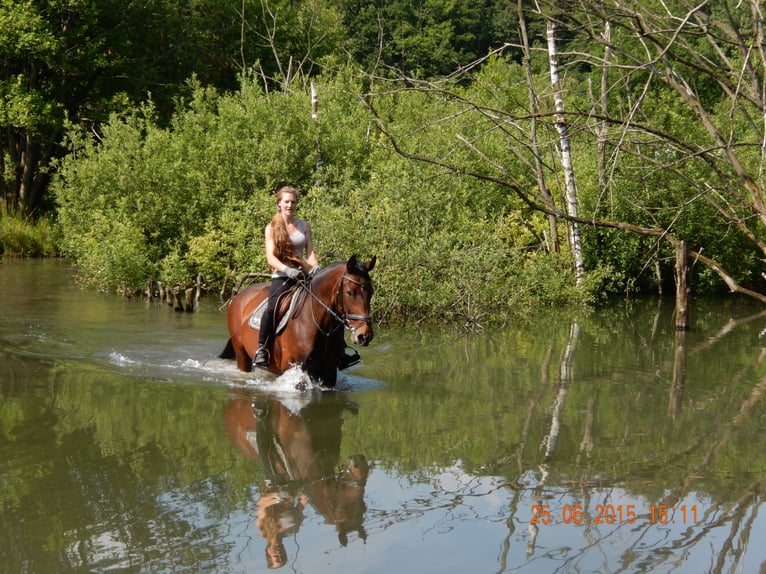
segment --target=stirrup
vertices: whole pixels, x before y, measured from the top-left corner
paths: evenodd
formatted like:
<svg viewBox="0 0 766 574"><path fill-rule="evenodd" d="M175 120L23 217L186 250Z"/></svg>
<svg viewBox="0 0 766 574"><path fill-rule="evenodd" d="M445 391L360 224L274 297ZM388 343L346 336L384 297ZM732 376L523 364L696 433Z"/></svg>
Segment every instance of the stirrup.
<svg viewBox="0 0 766 574"><path fill-rule="evenodd" d="M258 367L268 367L270 360L270 355L268 349L264 347L259 347L254 356L253 360L253 364Z"/></svg>

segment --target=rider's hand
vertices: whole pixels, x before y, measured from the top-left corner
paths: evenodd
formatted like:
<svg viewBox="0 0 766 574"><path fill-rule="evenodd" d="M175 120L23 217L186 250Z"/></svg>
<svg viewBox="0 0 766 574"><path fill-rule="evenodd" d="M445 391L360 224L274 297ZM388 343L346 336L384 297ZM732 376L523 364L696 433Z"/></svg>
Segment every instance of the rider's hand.
<svg viewBox="0 0 766 574"><path fill-rule="evenodd" d="M283 272L291 279L297 279L301 276L301 271L298 269L287 266L286 266Z"/></svg>
<svg viewBox="0 0 766 574"><path fill-rule="evenodd" d="M308 274L309 278L313 277L320 269L320 266L317 264L315 264L311 269Z"/></svg>

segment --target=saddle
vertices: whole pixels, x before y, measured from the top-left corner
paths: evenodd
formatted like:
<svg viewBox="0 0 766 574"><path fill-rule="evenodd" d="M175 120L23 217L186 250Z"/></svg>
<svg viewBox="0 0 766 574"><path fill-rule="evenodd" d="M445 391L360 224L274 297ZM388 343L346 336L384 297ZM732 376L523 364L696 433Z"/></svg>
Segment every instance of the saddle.
<svg viewBox="0 0 766 574"><path fill-rule="evenodd" d="M275 309L275 319L278 323L274 333L276 335L282 332L286 326L289 320L297 311L305 299L306 295L305 289L298 291L297 286L292 288L287 292L280 296ZM257 306L248 319L248 324L252 329L260 330L261 320L266 308L268 301L268 296Z"/></svg>

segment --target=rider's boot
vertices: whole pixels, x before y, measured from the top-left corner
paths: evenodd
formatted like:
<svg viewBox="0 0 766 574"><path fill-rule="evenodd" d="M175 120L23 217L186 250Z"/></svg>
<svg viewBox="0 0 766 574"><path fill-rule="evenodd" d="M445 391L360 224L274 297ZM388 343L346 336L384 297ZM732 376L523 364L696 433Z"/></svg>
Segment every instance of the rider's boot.
<svg viewBox="0 0 766 574"><path fill-rule="evenodd" d="M259 347L254 356L254 365L258 367L268 367L270 360L269 352L265 344Z"/></svg>

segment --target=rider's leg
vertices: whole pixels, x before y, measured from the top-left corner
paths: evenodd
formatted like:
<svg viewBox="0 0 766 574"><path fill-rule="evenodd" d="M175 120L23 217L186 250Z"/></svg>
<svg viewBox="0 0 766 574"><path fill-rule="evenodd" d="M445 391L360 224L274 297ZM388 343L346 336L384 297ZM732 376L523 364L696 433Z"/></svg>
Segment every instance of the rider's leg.
<svg viewBox="0 0 766 574"><path fill-rule="evenodd" d="M277 301L282 293L288 289L288 277L275 277L272 280L269 292L267 305L260 322L259 339L259 347L255 354L253 361L256 366L261 367L267 367L270 362L269 346L271 342L273 332L275 328L274 321L275 310Z"/></svg>

